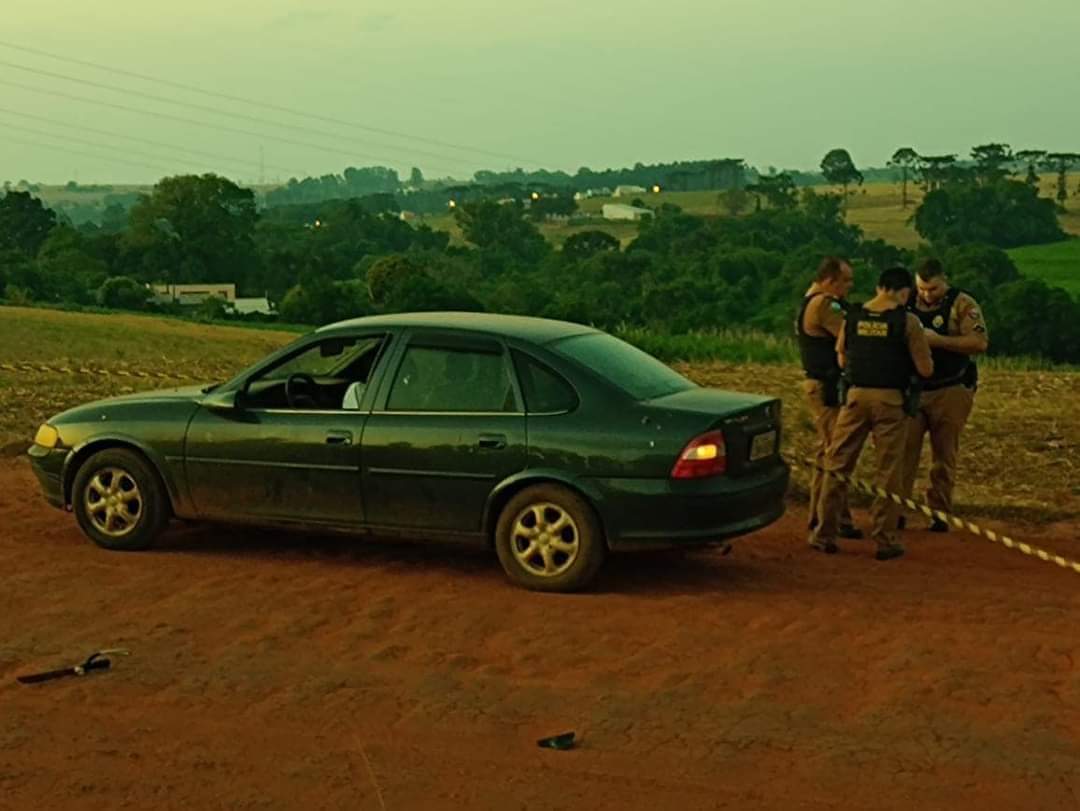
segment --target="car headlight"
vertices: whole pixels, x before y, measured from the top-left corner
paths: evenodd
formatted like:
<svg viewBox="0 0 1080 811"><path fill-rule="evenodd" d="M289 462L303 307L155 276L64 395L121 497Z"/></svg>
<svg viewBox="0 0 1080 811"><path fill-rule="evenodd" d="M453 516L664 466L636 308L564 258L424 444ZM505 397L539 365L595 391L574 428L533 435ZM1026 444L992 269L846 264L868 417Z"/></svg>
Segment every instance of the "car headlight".
<svg viewBox="0 0 1080 811"><path fill-rule="evenodd" d="M51 449L56 447L60 441L60 436L58 431L52 425L44 424L39 427L34 439L35 444L44 448Z"/></svg>

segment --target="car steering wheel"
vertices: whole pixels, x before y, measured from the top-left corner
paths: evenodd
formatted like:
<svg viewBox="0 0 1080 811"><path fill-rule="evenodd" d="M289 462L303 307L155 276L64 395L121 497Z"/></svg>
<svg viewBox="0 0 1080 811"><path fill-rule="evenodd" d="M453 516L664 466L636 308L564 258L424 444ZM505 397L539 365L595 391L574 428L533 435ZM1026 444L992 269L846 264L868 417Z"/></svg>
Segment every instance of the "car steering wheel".
<svg viewBox="0 0 1080 811"><path fill-rule="evenodd" d="M318 404L314 394L318 389L318 384L311 375L304 373L292 373L285 381L285 397L290 408L317 408Z"/></svg>

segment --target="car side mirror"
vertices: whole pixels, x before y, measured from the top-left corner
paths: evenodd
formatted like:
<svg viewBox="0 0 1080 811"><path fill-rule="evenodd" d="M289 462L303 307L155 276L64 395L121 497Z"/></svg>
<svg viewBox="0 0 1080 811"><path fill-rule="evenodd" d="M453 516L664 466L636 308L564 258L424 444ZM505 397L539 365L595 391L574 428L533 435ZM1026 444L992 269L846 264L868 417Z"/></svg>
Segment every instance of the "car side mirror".
<svg viewBox="0 0 1080 811"><path fill-rule="evenodd" d="M202 401L202 405L207 408L216 411L232 411L240 408L236 391L215 391L205 396Z"/></svg>

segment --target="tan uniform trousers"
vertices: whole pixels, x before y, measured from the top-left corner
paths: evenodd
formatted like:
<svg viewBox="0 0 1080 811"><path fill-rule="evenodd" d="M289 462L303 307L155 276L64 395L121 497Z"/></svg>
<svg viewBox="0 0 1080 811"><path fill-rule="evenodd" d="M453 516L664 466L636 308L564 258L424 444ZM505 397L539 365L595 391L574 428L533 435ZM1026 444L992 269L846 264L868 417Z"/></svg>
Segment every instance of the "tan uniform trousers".
<svg viewBox="0 0 1080 811"><path fill-rule="evenodd" d="M840 410L824 465L826 472L853 474L866 438L873 433L876 453L876 469L873 483L887 491L898 493L903 484L905 448L909 418L904 414L902 394L897 390L853 387L849 390L846 403ZM841 507L847 494L847 484L828 474L823 483L818 508L818 524L812 537L818 542L834 542L837 538ZM889 499L875 497L871 507L871 536L881 547L895 544L898 506Z"/></svg>
<svg viewBox="0 0 1080 811"><path fill-rule="evenodd" d="M815 429L817 439L814 450L815 467L811 476L808 511L812 527L816 522L816 518L825 475L822 471L835 426L840 410L839 406L828 407L824 405L823 383L817 380L807 379L802 384ZM841 526L850 526L854 524L846 496L842 501L839 521Z"/></svg>
<svg viewBox="0 0 1080 811"><path fill-rule="evenodd" d="M932 508L952 512L960 435L974 406L974 390L960 384L922 393L919 412L909 425L907 441L903 495L912 497L924 436L929 431L932 454L932 463L930 473L930 487L927 493L927 501Z"/></svg>

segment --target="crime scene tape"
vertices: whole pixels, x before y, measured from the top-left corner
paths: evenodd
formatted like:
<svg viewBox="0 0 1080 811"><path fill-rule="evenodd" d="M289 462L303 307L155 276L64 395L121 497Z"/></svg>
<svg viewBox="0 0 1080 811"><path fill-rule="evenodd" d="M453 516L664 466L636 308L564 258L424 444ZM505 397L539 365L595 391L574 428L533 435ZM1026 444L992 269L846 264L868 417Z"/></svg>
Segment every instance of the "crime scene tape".
<svg viewBox="0 0 1080 811"><path fill-rule="evenodd" d="M811 471L816 470L836 478L871 495L891 500L898 505L920 512L929 518L936 518L958 529L966 531L995 543L999 543L1005 547L1073 571L1080 574L1080 563L1052 553L1040 548L981 527L974 523L891 492L870 483L836 471L829 471L817 465L813 459L802 458L797 461L787 460L793 468Z"/></svg>
<svg viewBox="0 0 1080 811"><path fill-rule="evenodd" d="M137 379L151 379L202 382L212 379L230 379L236 372L219 370L206 370L204 375L193 376L178 372L160 372L120 368L114 369L72 366L64 366L57 364L22 362L0 362L0 371L41 373L74 374L86 374L104 377L113 377Z"/></svg>

